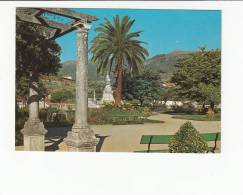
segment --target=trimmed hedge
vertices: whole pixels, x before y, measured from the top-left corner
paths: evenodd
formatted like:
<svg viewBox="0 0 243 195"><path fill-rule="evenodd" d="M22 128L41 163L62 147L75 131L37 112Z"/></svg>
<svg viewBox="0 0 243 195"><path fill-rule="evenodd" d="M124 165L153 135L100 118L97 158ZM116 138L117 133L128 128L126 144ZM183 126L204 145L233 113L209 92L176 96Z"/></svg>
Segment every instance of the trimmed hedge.
<svg viewBox="0 0 243 195"><path fill-rule="evenodd" d="M191 123L192 122L186 122L181 126L179 130L172 138L169 144L169 152L174 153L206 153L208 149L207 143L203 140L199 133Z"/></svg>

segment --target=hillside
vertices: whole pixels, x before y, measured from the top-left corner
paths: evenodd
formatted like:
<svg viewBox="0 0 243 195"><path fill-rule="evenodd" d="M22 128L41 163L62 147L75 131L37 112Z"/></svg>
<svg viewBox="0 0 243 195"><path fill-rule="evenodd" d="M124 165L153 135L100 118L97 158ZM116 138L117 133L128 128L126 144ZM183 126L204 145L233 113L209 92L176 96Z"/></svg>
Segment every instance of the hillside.
<svg viewBox="0 0 243 195"><path fill-rule="evenodd" d="M168 80L171 76L172 75L174 70L174 66L178 59L181 58L185 57L190 53L192 53L189 51L176 51L166 54L160 54L153 57L145 61L145 68L154 70L155 71L159 71L161 72L161 76L163 80ZM59 73L60 76L71 76L74 80L75 78L75 69L76 62L74 61L67 61L63 63L63 67L61 69ZM89 80L100 80L99 78L97 79L96 67L95 64L89 61L88 68L88 74Z"/></svg>
<svg viewBox="0 0 243 195"><path fill-rule="evenodd" d="M60 70L58 74L61 76L71 76L74 80L76 77L75 73L76 69L76 61L70 60L71 61L67 61L62 64L62 68ZM95 64L90 61L88 63L88 78L91 80L100 80L98 79L97 79L96 68Z"/></svg>
<svg viewBox="0 0 243 195"><path fill-rule="evenodd" d="M163 80L169 80L172 75L175 68L174 66L179 58L182 58L187 56L192 52L188 51L176 51L166 54L160 54L153 57L145 61L145 68L148 69L152 69L152 70L161 72L162 81Z"/></svg>
<svg viewBox="0 0 243 195"><path fill-rule="evenodd" d="M75 89L75 79L76 61L66 61L63 66L59 72L59 76L50 76L42 77L41 79L46 88L49 94L52 94L58 91L62 90L66 90L71 91L74 93ZM159 71L161 74L161 78L164 82L169 79L173 73L175 64L179 58L185 57L191 52L185 51L175 51L170 53L157 55L145 61L145 69L151 69L155 71ZM88 73L89 81L88 83L89 89L88 93L89 97L93 97L93 92L95 88L97 98L101 98L105 83L104 81L104 77L97 78L95 63L89 62L88 67ZM61 78L64 76L71 76L72 80Z"/></svg>
<svg viewBox="0 0 243 195"><path fill-rule="evenodd" d="M42 75L40 79L46 89L48 94L52 94L57 92L60 91L71 91L74 95L75 93L75 80L71 80L63 78L62 78L59 76L44 76ZM91 98L93 97L94 89L96 93L96 98L101 98L105 84L106 83L102 80L94 81L95 80L91 80L89 81L88 82L88 97Z"/></svg>

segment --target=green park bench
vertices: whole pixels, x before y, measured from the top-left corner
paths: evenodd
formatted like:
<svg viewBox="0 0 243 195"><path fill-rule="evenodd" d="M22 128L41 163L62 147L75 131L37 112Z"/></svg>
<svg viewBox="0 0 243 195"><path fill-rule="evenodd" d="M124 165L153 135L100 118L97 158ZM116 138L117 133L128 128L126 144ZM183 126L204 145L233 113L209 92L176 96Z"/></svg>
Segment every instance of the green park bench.
<svg viewBox="0 0 243 195"><path fill-rule="evenodd" d="M142 135L142 137L140 143L141 144L148 144L148 148L146 152L168 152L168 150L150 150L151 143L152 144L169 144L170 140L173 136L174 135ZM217 141L220 141L221 139L221 133L219 132L215 132L217 133L204 133L199 135L207 142L211 142L212 141L214 142L214 146L209 148L207 152L211 152L214 153L216 148L217 148Z"/></svg>

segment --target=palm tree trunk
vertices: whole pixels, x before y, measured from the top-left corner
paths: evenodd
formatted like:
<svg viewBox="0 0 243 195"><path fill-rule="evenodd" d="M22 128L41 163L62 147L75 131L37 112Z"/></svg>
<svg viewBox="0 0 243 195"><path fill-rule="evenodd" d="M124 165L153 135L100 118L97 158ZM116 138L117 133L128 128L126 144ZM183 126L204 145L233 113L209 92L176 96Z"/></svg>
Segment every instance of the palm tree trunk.
<svg viewBox="0 0 243 195"><path fill-rule="evenodd" d="M120 106L121 104L122 87L123 72L122 67L121 65L118 69L116 81L115 97L115 104L116 106Z"/></svg>

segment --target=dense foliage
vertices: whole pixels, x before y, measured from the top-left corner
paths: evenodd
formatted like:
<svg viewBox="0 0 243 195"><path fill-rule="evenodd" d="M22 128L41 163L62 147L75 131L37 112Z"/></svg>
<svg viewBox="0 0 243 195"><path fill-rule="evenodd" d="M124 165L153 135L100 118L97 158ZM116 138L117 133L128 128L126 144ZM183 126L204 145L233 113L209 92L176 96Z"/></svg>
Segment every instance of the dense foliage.
<svg viewBox="0 0 243 195"><path fill-rule="evenodd" d="M105 19L105 23L101 24L100 27L96 28L96 32L99 34L93 39L91 51L93 55L92 59L97 65L97 72L105 74L107 70L111 71L112 67L115 72L116 79L115 100L116 105L121 105L122 85L123 76L126 70L127 71L133 74L139 72L143 67L143 63L148 53L146 49L142 45L143 42L135 39L140 36L141 31L135 32L130 32L130 30L135 21L136 20L131 20L128 16L124 16L121 20L118 15L113 18L113 23L106 18Z"/></svg>
<svg viewBox="0 0 243 195"><path fill-rule="evenodd" d="M169 144L169 152L174 153L205 153L207 150L208 149L207 144L201 137L199 133L190 122L185 122L180 128L178 132L174 135Z"/></svg>
<svg viewBox="0 0 243 195"><path fill-rule="evenodd" d="M16 24L16 79L17 97L21 97L25 98L27 96L30 76L30 73L35 76L38 81L39 74L56 74L58 70L61 66L60 61L60 48L57 43L53 40L48 40L43 36L41 32L40 27L27 23L18 21ZM40 85L40 89L43 91L45 90Z"/></svg>
<svg viewBox="0 0 243 195"><path fill-rule="evenodd" d="M150 70L147 70L138 75L128 75L124 77L123 84L123 95L124 99L131 100L135 99L140 101L141 107L145 101L150 102L154 100L158 99L159 97L160 88L162 87L159 74Z"/></svg>
<svg viewBox="0 0 243 195"><path fill-rule="evenodd" d="M40 27L32 24L18 21L16 23L16 101L22 99L26 104L28 96L30 79L33 79L39 83L38 91L40 96L40 98L46 94L46 90L43 84L39 82L39 74L56 74L61 65L60 62L60 48L57 43L53 40L47 40L43 35ZM16 103L16 145L22 144L22 134L20 133L20 129L23 128L23 125L27 118L26 117L27 110L20 110ZM25 10L28 11L28 9Z"/></svg>
<svg viewBox="0 0 243 195"><path fill-rule="evenodd" d="M182 99L196 101L203 104L210 103L213 110L214 108L214 104L220 103L220 97L221 75L221 54L220 50L206 50L205 48L201 48L199 51L192 53L187 58L179 59L176 66L177 68L171 80L177 85L177 90L178 96L182 98Z"/></svg>
<svg viewBox="0 0 243 195"><path fill-rule="evenodd" d="M73 91L67 90L60 90L62 91L53 92L55 93L51 94L51 98L52 102L55 102L60 103L70 101L74 99L74 95L75 96Z"/></svg>

